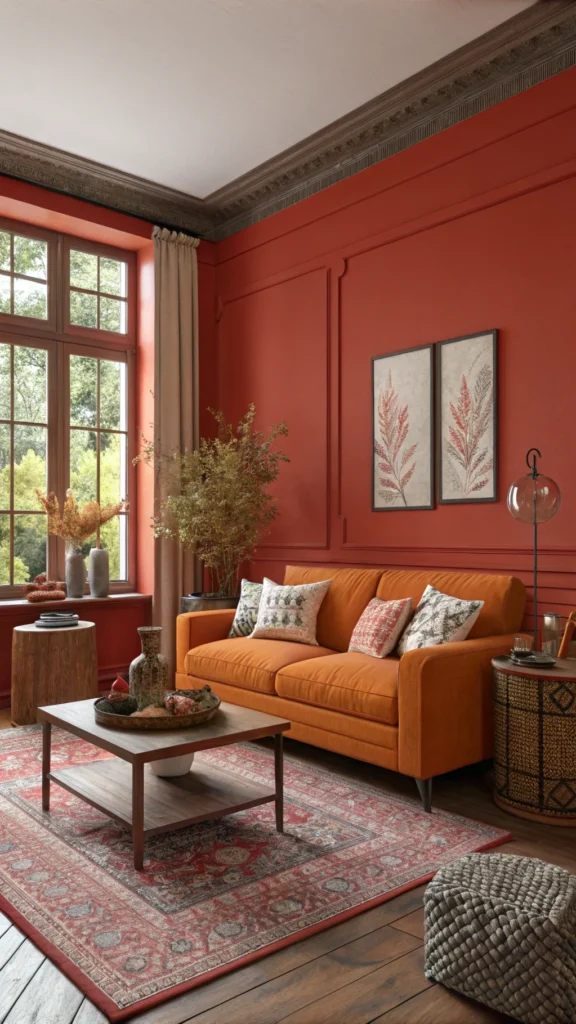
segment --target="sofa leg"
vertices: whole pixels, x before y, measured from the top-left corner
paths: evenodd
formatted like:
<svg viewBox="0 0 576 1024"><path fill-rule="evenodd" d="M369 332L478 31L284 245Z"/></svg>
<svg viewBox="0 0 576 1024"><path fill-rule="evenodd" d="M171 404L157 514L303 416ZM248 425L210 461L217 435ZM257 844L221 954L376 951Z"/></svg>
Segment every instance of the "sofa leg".
<svg viewBox="0 0 576 1024"><path fill-rule="evenodd" d="M432 808L432 785L433 779L431 778L424 780L416 778L415 780L424 809L427 812L431 812Z"/></svg>

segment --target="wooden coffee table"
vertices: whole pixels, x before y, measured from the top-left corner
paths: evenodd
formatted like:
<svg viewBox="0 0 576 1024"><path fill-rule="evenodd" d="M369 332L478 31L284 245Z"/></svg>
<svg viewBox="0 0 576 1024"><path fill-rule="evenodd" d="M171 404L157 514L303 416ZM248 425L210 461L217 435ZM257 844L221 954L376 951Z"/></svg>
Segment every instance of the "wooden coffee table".
<svg viewBox="0 0 576 1024"><path fill-rule="evenodd" d="M206 724L182 730L150 731L124 731L98 725L94 718L94 700L84 700L38 708L38 720L43 726L42 805L44 811L49 811L50 782L56 783L130 829L132 833L135 869L143 870L144 837L173 830L274 801L276 829L283 832L283 733L291 726L289 721L223 702L215 718ZM188 775L172 778L160 778L145 769L145 763L267 736L275 736L275 784L273 789L259 783L249 782L229 772L197 759ZM63 769L51 770L51 725L59 727L115 755L115 759L107 759Z"/></svg>

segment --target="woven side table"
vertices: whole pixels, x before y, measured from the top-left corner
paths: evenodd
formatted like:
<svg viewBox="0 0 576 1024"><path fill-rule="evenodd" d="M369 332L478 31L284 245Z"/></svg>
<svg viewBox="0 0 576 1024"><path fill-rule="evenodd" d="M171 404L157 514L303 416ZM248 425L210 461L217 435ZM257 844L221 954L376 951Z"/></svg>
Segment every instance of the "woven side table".
<svg viewBox="0 0 576 1024"><path fill-rule="evenodd" d="M559 660L554 668L542 669L517 666L508 657L496 657L492 662L494 673L494 800L501 807L517 816L552 824L576 826L576 660Z"/></svg>

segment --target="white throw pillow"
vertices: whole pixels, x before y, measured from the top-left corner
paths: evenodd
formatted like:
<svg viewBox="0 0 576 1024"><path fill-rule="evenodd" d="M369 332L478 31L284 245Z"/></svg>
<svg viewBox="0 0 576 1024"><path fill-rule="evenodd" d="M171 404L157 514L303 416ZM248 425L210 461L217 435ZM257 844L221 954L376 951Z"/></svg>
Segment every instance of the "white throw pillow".
<svg viewBox="0 0 576 1024"><path fill-rule="evenodd" d="M467 637L477 619L484 604L483 600L465 600L446 595L428 584L417 607L413 618L402 635L396 652L400 655L414 649L463 640Z"/></svg>
<svg viewBox="0 0 576 1024"><path fill-rule="evenodd" d="M317 645L316 634L316 622L319 609L332 580L314 583L291 586L277 584L265 577L258 613L257 623L252 634L252 638L287 640L306 644Z"/></svg>
<svg viewBox="0 0 576 1024"><path fill-rule="evenodd" d="M241 585L241 594L232 625L228 636L232 638L237 637L248 637L255 627L263 588L263 584L250 581L242 578Z"/></svg>

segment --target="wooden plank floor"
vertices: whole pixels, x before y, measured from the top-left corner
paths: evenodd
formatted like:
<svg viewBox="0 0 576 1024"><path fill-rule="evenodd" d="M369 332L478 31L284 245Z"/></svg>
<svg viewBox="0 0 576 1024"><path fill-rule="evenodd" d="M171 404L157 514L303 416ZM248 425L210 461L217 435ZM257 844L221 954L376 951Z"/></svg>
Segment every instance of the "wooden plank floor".
<svg viewBox="0 0 576 1024"><path fill-rule="evenodd" d="M423 886L325 931L131 1019L136 1024L349 1024L510 1024L511 1018L493 1012L427 981L423 973L423 921L422 898ZM4 917L0 915L0 1024L105 1024L106 1019L59 970ZM435 782L434 805L512 831L515 840L500 849L510 853L537 856L576 872L576 855L571 828L549 827L511 817L492 803L483 767L477 766L442 777ZM313 763L320 763L350 778L367 779L394 793L416 796L412 780L319 750L287 741L286 746ZM0 728L10 726L9 712L0 711Z"/></svg>

